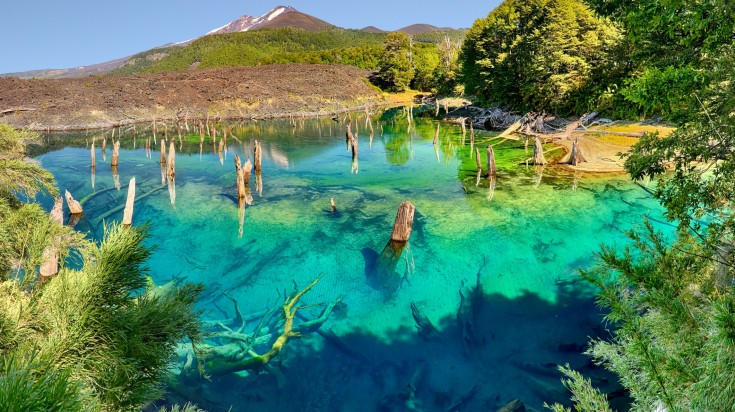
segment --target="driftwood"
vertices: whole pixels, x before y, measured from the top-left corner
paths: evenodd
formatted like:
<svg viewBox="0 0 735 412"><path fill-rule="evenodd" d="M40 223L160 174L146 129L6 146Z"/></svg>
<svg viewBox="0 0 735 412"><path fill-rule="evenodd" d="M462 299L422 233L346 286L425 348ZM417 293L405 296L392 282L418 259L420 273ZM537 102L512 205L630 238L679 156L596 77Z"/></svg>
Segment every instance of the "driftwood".
<svg viewBox="0 0 735 412"><path fill-rule="evenodd" d="M488 163L487 161L488 167L488 177L492 177L496 176L496 164L495 160L494 151L492 145L488 145L487 149Z"/></svg>
<svg viewBox="0 0 735 412"><path fill-rule="evenodd" d="M428 341L435 340L439 335L438 331L431 321L426 315L421 312L414 302L411 302L410 305L413 317L419 334L424 340Z"/></svg>
<svg viewBox="0 0 735 412"><path fill-rule="evenodd" d="M169 153L167 161L167 178L172 179L176 176L175 167L175 146L173 140L171 140L169 148Z"/></svg>
<svg viewBox="0 0 735 412"><path fill-rule="evenodd" d="M573 141L570 156L567 163L571 165L575 166L579 163L587 161L582 154L579 144L578 138Z"/></svg>
<svg viewBox="0 0 735 412"><path fill-rule="evenodd" d="M128 189L127 197L122 222L123 226L128 227L132 225L133 210L134 206L135 198L135 176L130 181Z"/></svg>
<svg viewBox="0 0 735 412"><path fill-rule="evenodd" d="M65 198L71 214L74 215L83 213L83 209L80 203L73 198L71 194L67 189L65 192Z"/></svg>
<svg viewBox="0 0 735 412"><path fill-rule="evenodd" d="M535 139L533 159L533 165L542 165L546 164L546 160L544 154L543 146L539 137L536 135Z"/></svg>
<svg viewBox="0 0 735 412"><path fill-rule="evenodd" d="M401 254L406 245L409 240L411 234L415 208L410 202L403 202L399 207L390 239L378 257L376 263L376 273L377 279L382 289L386 295L390 295L396 291L400 285L401 278L394 272L400 258Z"/></svg>
<svg viewBox="0 0 735 412"><path fill-rule="evenodd" d="M307 333L321 326L328 318L337 302L328 305L319 318L297 325L293 322L297 311L308 306L298 306L299 300L316 285L318 278L307 287L299 292L295 291L287 296L279 311L283 321L282 331L264 354L257 354L256 347L266 345L272 338L272 334L259 335L265 320L271 317L268 313L252 334L241 333L244 328L244 320L240 327L234 330L226 326L224 331L208 335L210 340L228 341L227 344L205 348L199 354L198 363L207 375L219 376L241 371L256 369L266 366L273 358L277 357L290 340L301 337L303 333ZM187 362L180 372L185 378L198 375L194 366L194 362Z"/></svg>
<svg viewBox="0 0 735 412"><path fill-rule="evenodd" d="M0 115L4 115L18 112L29 111L34 111L37 109L31 108L27 108L19 107L21 108L17 108L5 109L1 111L0 110Z"/></svg>
<svg viewBox="0 0 735 412"><path fill-rule="evenodd" d="M521 128L521 122L517 121L504 130L498 137L506 137L517 131Z"/></svg>
<svg viewBox="0 0 735 412"><path fill-rule="evenodd" d="M261 172L262 170L262 149L260 144L257 139L254 142L254 169L256 173L256 174Z"/></svg>

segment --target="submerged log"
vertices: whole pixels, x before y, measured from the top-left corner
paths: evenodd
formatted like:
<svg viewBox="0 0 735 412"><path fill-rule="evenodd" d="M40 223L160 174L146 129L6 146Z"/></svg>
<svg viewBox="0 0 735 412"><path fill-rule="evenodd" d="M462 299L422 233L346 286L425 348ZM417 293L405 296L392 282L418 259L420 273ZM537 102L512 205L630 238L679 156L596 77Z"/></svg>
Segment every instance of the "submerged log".
<svg viewBox="0 0 735 412"><path fill-rule="evenodd" d="M533 165L546 165L546 160L544 154L543 146L539 137L537 135L535 138L533 161Z"/></svg>
<svg viewBox="0 0 735 412"><path fill-rule="evenodd" d="M525 412L526 410L524 403L518 399L515 399L505 405L497 410L496 412Z"/></svg>
<svg viewBox="0 0 735 412"><path fill-rule="evenodd" d="M167 177L172 180L175 176L175 147L173 139L170 143L168 159L167 168Z"/></svg>
<svg viewBox="0 0 735 412"><path fill-rule="evenodd" d="M586 162L586 160L583 155L580 148L578 138L573 141L573 142L568 164L575 166L579 163Z"/></svg>
<svg viewBox="0 0 735 412"><path fill-rule="evenodd" d="M133 210L134 206L135 198L135 176L130 181L128 189L127 197L125 207L123 214L123 218L122 222L123 226L128 227L132 225Z"/></svg>
<svg viewBox="0 0 735 412"><path fill-rule="evenodd" d="M470 286L463 280L459 289L460 301L459 307L456 316L461 333L462 343L466 354L469 355L472 349L476 347L481 343L477 330L478 317L483 300L484 294L481 282L481 273L478 271L474 285Z"/></svg>
<svg viewBox="0 0 735 412"><path fill-rule="evenodd" d="M260 144L258 140L254 140L254 169L256 173L260 173L262 170L262 149Z"/></svg>
<svg viewBox="0 0 735 412"><path fill-rule="evenodd" d="M395 269L400 259L402 252L410 238L412 227L415 209L411 202L403 202L399 207L394 224L390 239L378 257L376 263L376 274L377 280L384 293L389 296L397 290L400 285L402 278L395 273Z"/></svg>
<svg viewBox="0 0 735 412"><path fill-rule="evenodd" d="M83 213L83 209L80 203L73 198L71 194L67 189L65 192L65 196L67 204L72 215L76 214L80 214Z"/></svg>
<svg viewBox="0 0 735 412"><path fill-rule="evenodd" d="M411 302L410 305L412 311L412 315L416 325L419 334L424 340L428 341L435 340L439 336L439 332L428 317L420 311L414 302Z"/></svg>
<svg viewBox="0 0 735 412"><path fill-rule="evenodd" d="M487 163L488 167L488 177L492 177L496 176L496 164L495 160L494 151L492 145L488 145L487 151L488 161Z"/></svg>

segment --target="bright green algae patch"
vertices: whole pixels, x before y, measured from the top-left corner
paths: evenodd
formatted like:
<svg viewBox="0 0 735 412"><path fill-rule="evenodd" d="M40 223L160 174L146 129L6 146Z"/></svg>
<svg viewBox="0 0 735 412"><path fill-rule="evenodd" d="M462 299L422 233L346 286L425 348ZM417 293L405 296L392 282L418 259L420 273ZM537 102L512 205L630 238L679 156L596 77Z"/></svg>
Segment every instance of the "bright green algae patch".
<svg viewBox="0 0 735 412"><path fill-rule="evenodd" d="M434 148L435 121L417 117L409 129L403 109L395 109L372 117L375 135L370 139L363 114L352 115L358 128L359 162L355 171L344 137L344 126L328 118L287 121L234 123L221 161L208 135L201 146L198 133L183 136L180 150L177 137L175 205L167 187L161 185L159 140L148 158L144 145L149 134L123 135L118 176L122 185L135 176L138 196L153 192L135 204L134 224L150 223L151 243L158 247L148 264L157 283L179 277L204 283L208 291L201 307L211 319L234 315L225 292L237 299L243 312L256 312L281 303L278 291L308 284L316 275L322 279L307 298L310 303L331 301L340 296L344 303L323 328L369 359L357 361L316 335L290 343L281 358L293 398L267 397L279 389L263 375L212 384L189 398L212 410L234 404L234 410L273 410L311 404L316 410L375 410L383 399L406 383L419 361L432 365L418 393L426 410L442 410L478 382L473 407L489 407L517 397L538 408L562 393L552 367L554 363L586 364L577 352L558 351L559 344L583 345L601 320L591 300L592 292L577 281L577 270L592 264L600 244L625 243L624 232L647 215L660 220L661 210L644 190L623 176L589 176L553 166L538 168L524 164L533 154L520 141L496 139L496 134L476 131L476 142L485 168L487 144L493 144L499 172L494 184L484 174L478 181L468 132L463 141L460 126L443 123ZM79 199L100 191L85 203L85 215L76 228L100 239L104 225L98 217L125 203L125 190L115 190L110 168L111 144L108 136L106 162L100 154L101 136L96 137L97 163L93 190L89 166L89 136L49 137L48 152L37 157L55 175L62 190L67 188ZM364 258L383 249L389 237L399 203L409 200L416 206L413 234L397 271L407 279L389 300L367 283ZM455 322L461 282L474 283L478 271L487 300L479 317L485 344L470 358L464 353ZM234 155L252 159L254 138L263 146L262 195L256 191L254 174L250 184L254 200L246 209L241 237L236 201ZM442 335L438 342L424 342L417 336L410 308L412 301L434 322ZM337 377L324 359L340 360L347 377ZM238 396L259 387L263 402L249 402ZM339 213L329 214L329 198L334 198ZM374 374L386 374L388 381L375 382ZM301 377L321 383L317 391ZM109 218L121 219L121 209Z"/></svg>

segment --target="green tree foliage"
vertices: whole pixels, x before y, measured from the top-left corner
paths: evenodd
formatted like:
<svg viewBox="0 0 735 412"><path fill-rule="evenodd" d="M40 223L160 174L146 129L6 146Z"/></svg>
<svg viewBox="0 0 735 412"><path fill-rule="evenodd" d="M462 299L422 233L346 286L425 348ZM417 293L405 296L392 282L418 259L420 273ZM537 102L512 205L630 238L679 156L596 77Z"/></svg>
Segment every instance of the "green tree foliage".
<svg viewBox="0 0 735 412"><path fill-rule="evenodd" d="M380 82L382 87L390 91L396 91L398 92L407 90L415 73L411 60L411 39L405 34L398 32L388 34L385 38L384 47L384 52L381 58L379 71L377 76Z"/></svg>
<svg viewBox="0 0 735 412"><path fill-rule="evenodd" d="M449 36L447 36L436 43L438 58L439 62L435 68L433 74L435 86L435 91L439 94L443 95L462 94L464 90L458 90L458 79L459 65L458 60L459 52L465 38L454 40Z"/></svg>
<svg viewBox="0 0 735 412"><path fill-rule="evenodd" d="M154 62L143 69L144 72L185 71L195 62L200 62L200 69L228 66L250 66L270 63L274 55L290 55L293 60L294 56L301 55L305 58L315 58L320 51L332 50L338 54L339 50L352 49L352 54L357 50L365 51L364 47L382 45L385 35L345 29L331 28L315 31L292 28L278 28L205 36L184 47L171 50L166 57ZM352 64L352 61L346 58L341 64ZM361 53L356 60L366 59ZM351 56L348 51L344 57Z"/></svg>
<svg viewBox="0 0 735 412"><path fill-rule="evenodd" d="M611 76L608 80L608 87L614 94L615 111L623 115L643 115L658 114L675 121L685 121L688 113L698 105L695 95L708 83L709 61L719 55L722 45L731 43L735 38L735 3L727 0L698 1L684 0L645 0L632 2L627 0L589 0L592 7L619 23L625 30L622 52L617 54L618 70L623 69L624 76Z"/></svg>
<svg viewBox="0 0 735 412"><path fill-rule="evenodd" d="M0 126L0 239L0 411L99 411L138 410L146 403L160 396L169 361L179 341L187 337L194 343L200 339L199 312L193 307L201 291L201 285L185 284L178 287L157 288L148 281L145 262L151 251L143 246L146 230L113 225L107 228L105 238L99 246L84 241L82 236L53 222L38 205L26 202L42 191L57 195L52 176L38 166L23 159L23 145L33 136ZM42 252L53 240L64 257L75 247L81 260L78 270L64 266L57 275L39 284L36 280Z"/></svg>
<svg viewBox="0 0 735 412"><path fill-rule="evenodd" d="M735 87L735 45L731 38L718 45L704 42L718 51L716 55L702 56L699 73L706 73L706 80L693 97L680 95L675 89L669 98L673 105L692 100L697 101L676 131L665 137L647 134L635 145L626 160L626 169L636 179L655 178L654 194L666 208L666 217L678 226L675 238L657 234L648 222L642 230L630 233L633 245L620 254L608 247L602 249L600 266L583 274L584 278L599 288L598 301L609 313L606 319L616 328L612 339L593 342L588 352L596 361L618 375L633 399L633 411L732 411L735 396L735 220L733 201L735 197ZM589 398L583 391L573 390L577 400Z"/></svg>
<svg viewBox="0 0 735 412"><path fill-rule="evenodd" d="M579 0L534 0L528 1L506 0L485 18L477 20L468 33L459 58L461 66L461 77L467 93L475 96L484 103L508 105L518 108L541 110L569 110L571 105L569 97L592 82L594 68L606 64L610 52L620 39L620 33L610 21L600 18Z"/></svg>

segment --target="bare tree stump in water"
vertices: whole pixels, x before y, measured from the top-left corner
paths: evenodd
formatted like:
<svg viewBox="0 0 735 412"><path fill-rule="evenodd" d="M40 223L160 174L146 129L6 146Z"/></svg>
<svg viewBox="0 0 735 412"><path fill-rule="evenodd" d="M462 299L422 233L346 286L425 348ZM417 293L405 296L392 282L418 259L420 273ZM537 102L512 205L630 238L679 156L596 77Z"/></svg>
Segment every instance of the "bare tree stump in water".
<svg viewBox="0 0 735 412"><path fill-rule="evenodd" d="M336 206L333 197L331 198L330 199L331 212L333 215L336 211Z"/></svg>
<svg viewBox="0 0 735 412"><path fill-rule="evenodd" d="M586 160L583 155L577 138L573 142L570 157L568 161L568 164L575 166L579 163L586 162Z"/></svg>
<svg viewBox="0 0 735 412"><path fill-rule="evenodd" d="M129 228L132 224L133 211L135 199L135 178L133 177L130 181L128 188L128 190L125 208L123 214L122 225Z"/></svg>
<svg viewBox="0 0 735 412"><path fill-rule="evenodd" d="M488 159L488 177L492 177L496 176L496 165L493 148L492 145L488 145L487 151Z"/></svg>
<svg viewBox="0 0 735 412"><path fill-rule="evenodd" d="M40 267L40 280L45 281L59 273L59 262L60 256L58 243L59 241L58 237L51 240L51 242L43 251L42 263ZM61 197L57 197L55 201L54 205L50 213L50 218L52 222L59 225L63 225L63 202Z"/></svg>
<svg viewBox="0 0 735 412"><path fill-rule="evenodd" d="M351 142L352 156L352 160L355 161L358 157L358 136L359 135L355 134Z"/></svg>
<svg viewBox="0 0 735 412"><path fill-rule="evenodd" d="M249 159L244 165L242 171L244 186L247 187L249 186L249 181L251 176L252 168L253 170L252 164Z"/></svg>
<svg viewBox="0 0 735 412"><path fill-rule="evenodd" d="M111 166L118 166L119 162L119 149L120 145L119 141L113 143L113 149L111 161Z"/></svg>
<svg viewBox="0 0 735 412"><path fill-rule="evenodd" d="M346 132L345 137L346 135L346 139L347 149L349 151L351 144L352 146L352 142L354 139L354 137L351 130L351 118L347 125Z"/></svg>
<svg viewBox="0 0 735 412"><path fill-rule="evenodd" d="M476 165L477 171L481 173L482 168L481 167L481 159L479 149L478 147L475 147L475 155Z"/></svg>
<svg viewBox="0 0 735 412"><path fill-rule="evenodd" d="M256 173L260 173L262 170L262 149L260 144L258 140L254 140L254 169Z"/></svg>
<svg viewBox="0 0 735 412"><path fill-rule="evenodd" d="M160 155L160 162L162 165L166 165L167 162L166 157L165 141L162 140L161 142Z"/></svg>
<svg viewBox="0 0 735 412"><path fill-rule="evenodd" d="M91 145L90 153L91 157L91 168L95 168L96 167L95 148L95 143L94 138Z"/></svg>
<svg viewBox="0 0 735 412"><path fill-rule="evenodd" d="M533 162L534 165L542 165L546 164L546 160L544 156L543 150L543 146L538 136L536 136L535 139L534 149Z"/></svg>
<svg viewBox="0 0 735 412"><path fill-rule="evenodd" d="M71 194L67 189L65 192L65 198L71 214L73 215L75 214L79 214L83 213L83 209L80 203L73 198Z"/></svg>
<svg viewBox="0 0 735 412"><path fill-rule="evenodd" d="M167 175L169 179L173 179L175 176L175 146L173 140L170 142L167 169Z"/></svg>
<svg viewBox="0 0 735 412"><path fill-rule="evenodd" d="M238 198L241 202L245 197L245 186L241 162L239 155L235 155L234 161L236 169L236 177Z"/></svg>
<svg viewBox="0 0 735 412"><path fill-rule="evenodd" d="M412 231L412 227L415 209L411 202L403 202L399 207L394 224L390 239L378 257L376 263L376 273L377 279L383 290L388 295L394 293L400 285L401 278L395 273L395 269L400 259L403 250L409 240Z"/></svg>

